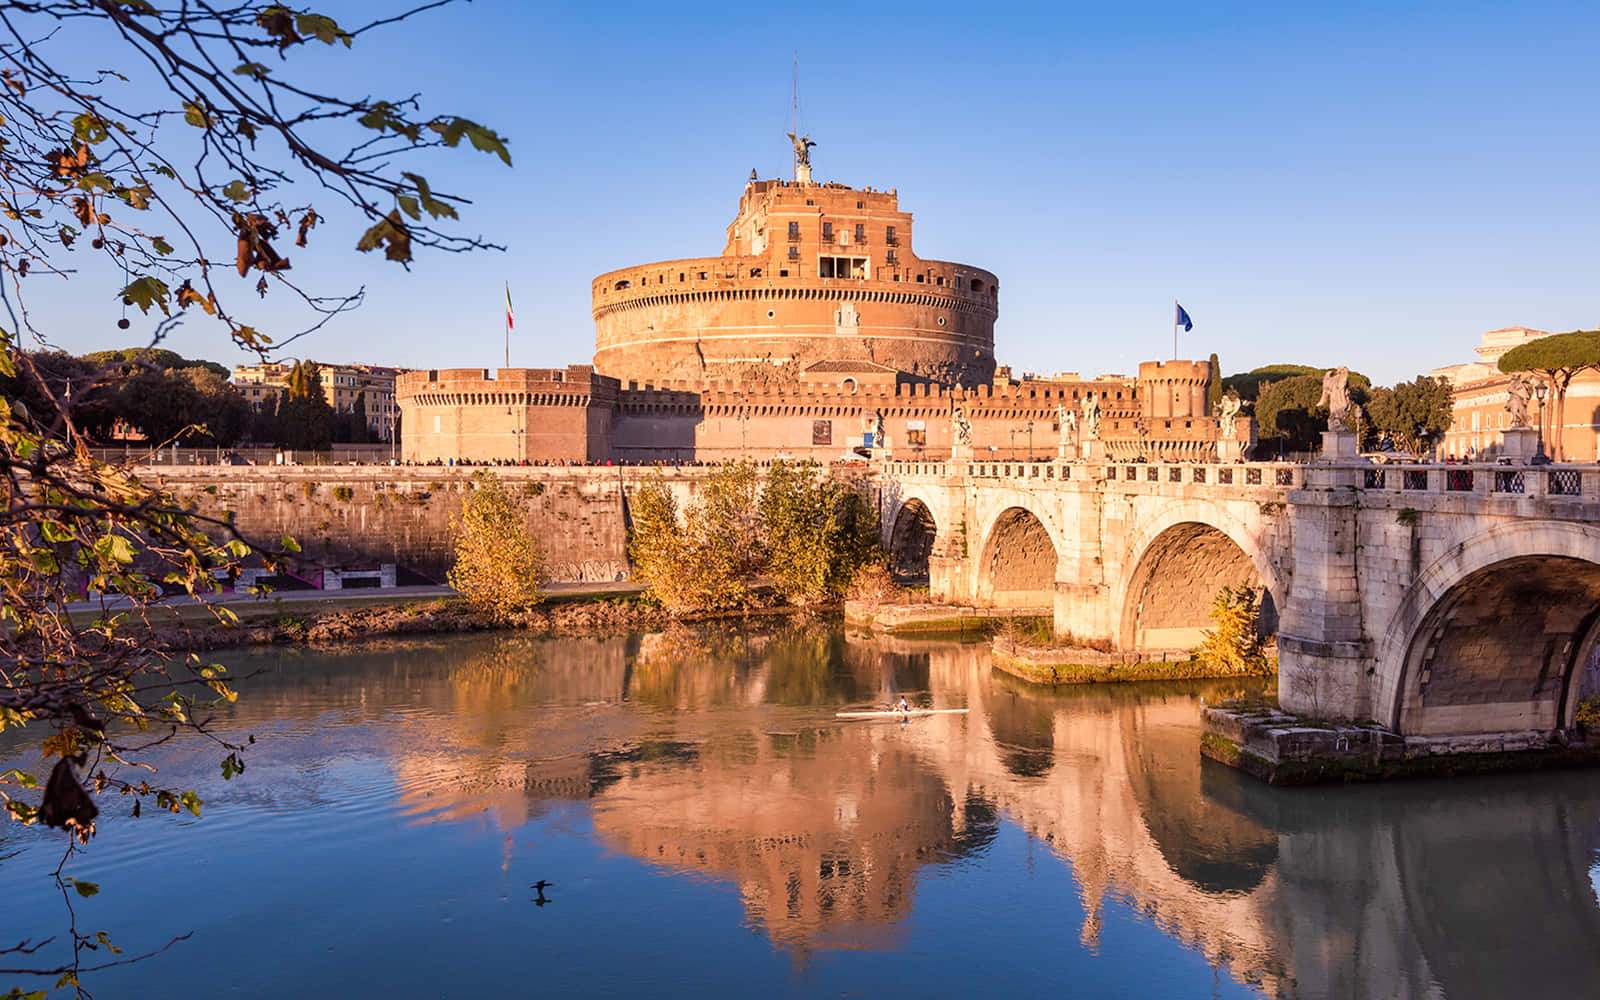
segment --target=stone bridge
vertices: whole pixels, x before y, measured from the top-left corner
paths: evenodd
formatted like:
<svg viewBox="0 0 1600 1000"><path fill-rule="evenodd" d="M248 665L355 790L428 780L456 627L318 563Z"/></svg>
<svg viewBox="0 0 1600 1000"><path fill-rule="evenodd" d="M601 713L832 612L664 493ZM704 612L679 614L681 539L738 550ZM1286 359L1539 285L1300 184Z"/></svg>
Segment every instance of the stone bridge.
<svg viewBox="0 0 1600 1000"><path fill-rule="evenodd" d="M1600 470L1594 467L1376 466L1366 464L1130 464L1056 462L886 462L874 478L887 543L903 575L925 575L936 600L981 606L1038 608L1079 643L1106 643L1123 650L1186 648L1198 643L1216 593L1223 586L1249 585L1262 593L1262 629L1277 636L1281 703L1291 711L1326 718L1372 719L1406 735L1428 736L1568 730L1579 698L1600 687L1592 662L1600 627Z"/></svg>

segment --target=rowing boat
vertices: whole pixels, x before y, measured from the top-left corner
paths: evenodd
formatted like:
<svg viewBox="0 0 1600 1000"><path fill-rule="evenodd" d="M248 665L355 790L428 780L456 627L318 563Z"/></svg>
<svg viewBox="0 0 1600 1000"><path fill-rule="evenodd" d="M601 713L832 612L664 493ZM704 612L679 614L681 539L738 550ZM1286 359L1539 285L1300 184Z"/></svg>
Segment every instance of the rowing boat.
<svg viewBox="0 0 1600 1000"><path fill-rule="evenodd" d="M896 710L868 711L844 711L836 712L836 718L845 719L858 719L937 715L950 714L967 714L969 710L965 708L957 709L912 709L904 711Z"/></svg>

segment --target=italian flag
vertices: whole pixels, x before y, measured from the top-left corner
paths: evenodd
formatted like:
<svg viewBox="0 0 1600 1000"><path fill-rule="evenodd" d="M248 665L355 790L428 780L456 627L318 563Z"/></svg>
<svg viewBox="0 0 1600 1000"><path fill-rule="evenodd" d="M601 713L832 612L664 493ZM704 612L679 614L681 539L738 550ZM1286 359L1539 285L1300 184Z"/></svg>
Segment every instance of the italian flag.
<svg viewBox="0 0 1600 1000"><path fill-rule="evenodd" d="M508 330L514 329L514 320L512 303L509 291L509 284L507 281L506 288L506 300L505 304L506 316L506 325Z"/></svg>

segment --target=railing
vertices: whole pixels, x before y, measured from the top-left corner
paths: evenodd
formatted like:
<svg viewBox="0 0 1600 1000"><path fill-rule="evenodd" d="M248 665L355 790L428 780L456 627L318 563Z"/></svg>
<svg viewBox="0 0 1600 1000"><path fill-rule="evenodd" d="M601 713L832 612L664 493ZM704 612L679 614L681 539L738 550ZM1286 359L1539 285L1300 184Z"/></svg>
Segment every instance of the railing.
<svg viewBox="0 0 1600 1000"><path fill-rule="evenodd" d="M1578 470L1566 469L1548 470L1547 483L1547 493L1551 495L1572 496L1581 495L1582 475Z"/></svg>
<svg viewBox="0 0 1600 1000"><path fill-rule="evenodd" d="M884 470L894 476L941 476L965 474L974 478L1023 481L1031 485L1068 481L1093 482L1097 480L1136 491L1162 491L1191 487L1282 490L1315 487L1325 482L1352 485L1351 476L1358 470L1357 488L1377 494L1451 496L1576 498L1600 501L1600 468L1555 468L1451 465L1345 468L1312 464L1264 463L1233 464L1213 463L1078 462L1052 461L981 461L963 465L923 462L889 462Z"/></svg>
<svg viewBox="0 0 1600 1000"><path fill-rule="evenodd" d="M1019 459L1006 461L986 460L955 465L941 462L889 460L882 468L889 476L940 477L963 475L977 479L1022 480L1035 484L1048 482L1093 481L1099 476L1108 482L1141 484L1141 489L1164 489L1176 485L1225 486L1294 487L1302 474L1293 467L1268 467L1271 476L1264 476L1262 467L1243 466L1245 477L1239 477L1239 465L1180 463L1115 463L1105 464L1056 460L1023 461Z"/></svg>
<svg viewBox="0 0 1600 1000"><path fill-rule="evenodd" d="M1526 487L1523 470L1506 470L1496 469L1494 473L1494 493L1522 494L1526 493Z"/></svg>

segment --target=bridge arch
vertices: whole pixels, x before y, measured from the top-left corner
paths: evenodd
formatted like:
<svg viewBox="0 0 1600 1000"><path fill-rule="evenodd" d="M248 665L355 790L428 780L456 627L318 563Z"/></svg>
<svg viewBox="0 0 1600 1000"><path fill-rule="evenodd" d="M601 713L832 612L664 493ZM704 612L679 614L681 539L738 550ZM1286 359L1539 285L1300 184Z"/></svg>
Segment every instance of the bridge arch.
<svg viewBox="0 0 1600 1000"><path fill-rule="evenodd" d="M1144 521L1127 546L1111 608L1120 615L1118 646L1124 649L1185 648L1199 644L1202 630L1211 627L1210 612L1217 592L1224 586L1250 586L1261 592L1261 630L1264 638L1276 633L1278 613L1285 595L1271 560L1253 532L1224 506L1190 499L1169 504Z"/></svg>
<svg viewBox="0 0 1600 1000"><path fill-rule="evenodd" d="M1376 706L1380 720L1406 735L1463 734L1570 728L1600 632L1600 529L1566 522L1522 522L1499 525L1459 543L1425 569L1407 591L1384 630L1376 651Z"/></svg>
<svg viewBox="0 0 1600 1000"><path fill-rule="evenodd" d="M976 590L979 601L997 607L1026 607L1053 608L1059 549L1054 534L1040 515L1027 507L1014 504L1000 510L991 523L981 550L977 569Z"/></svg>
<svg viewBox="0 0 1600 1000"><path fill-rule="evenodd" d="M929 578L929 561L938 533L937 523L927 503L918 497L913 496L905 499L900 505L890 526L888 544L891 570L897 581L904 583L926 583Z"/></svg>

